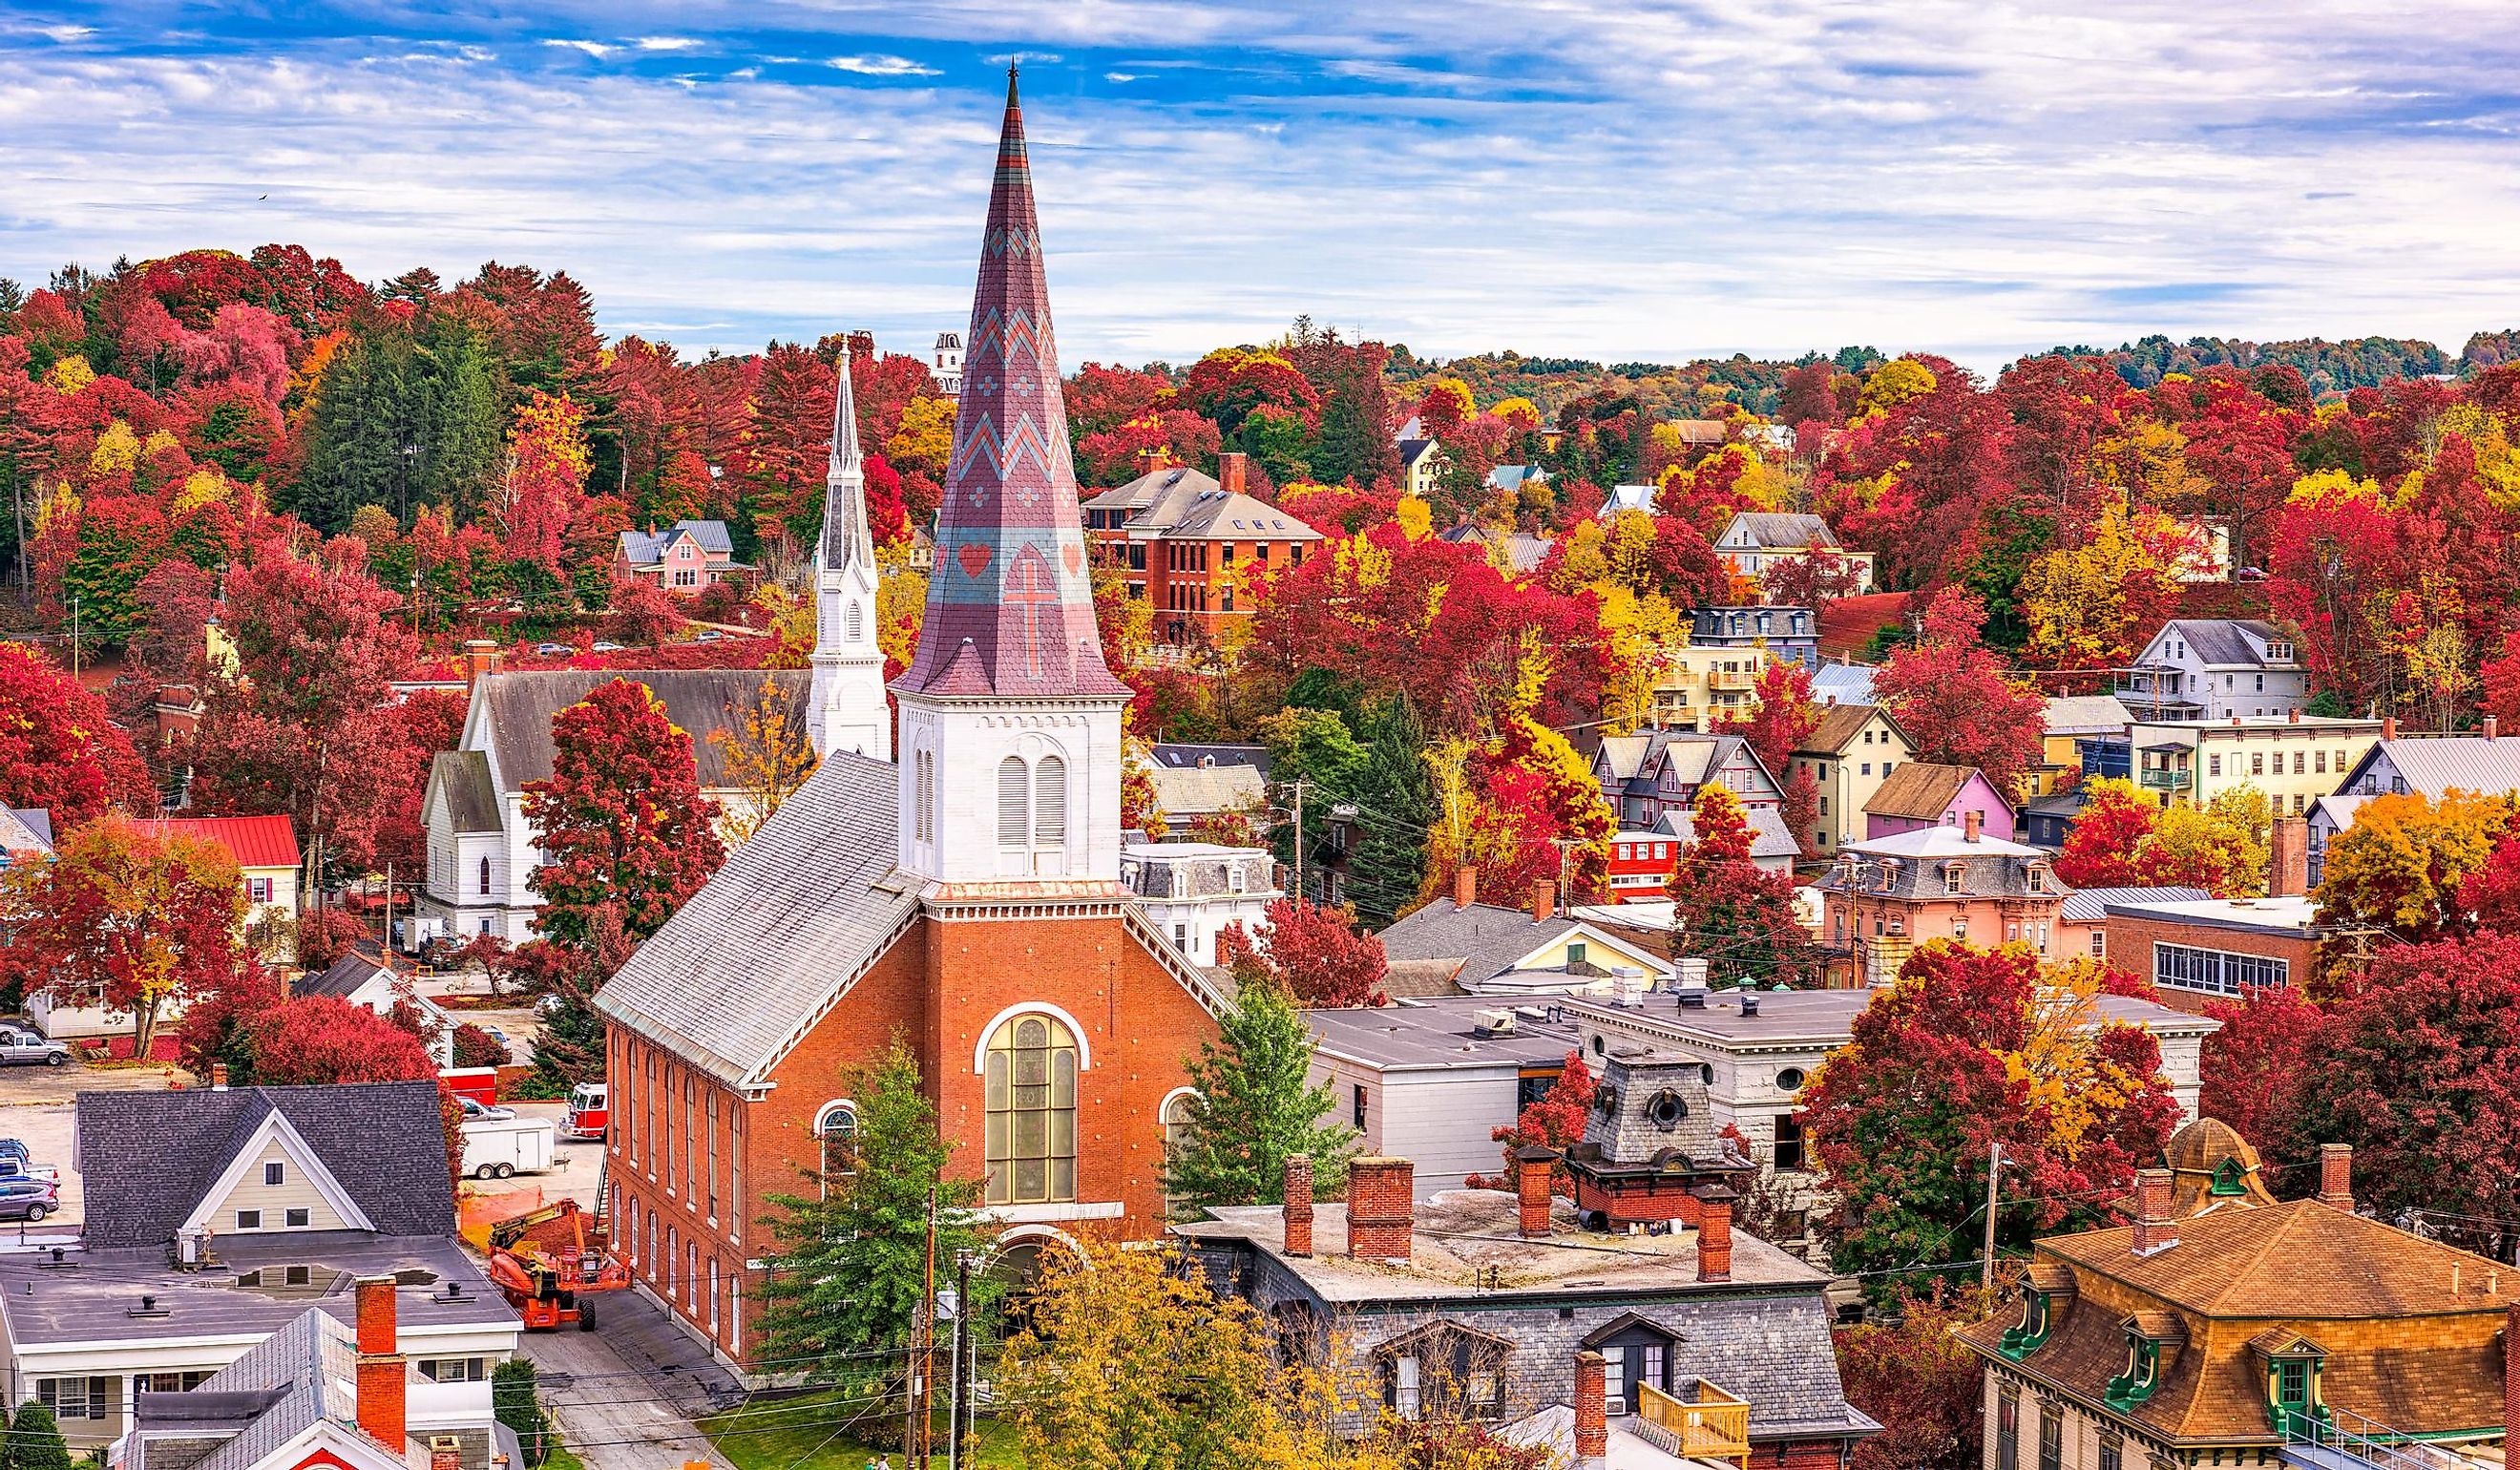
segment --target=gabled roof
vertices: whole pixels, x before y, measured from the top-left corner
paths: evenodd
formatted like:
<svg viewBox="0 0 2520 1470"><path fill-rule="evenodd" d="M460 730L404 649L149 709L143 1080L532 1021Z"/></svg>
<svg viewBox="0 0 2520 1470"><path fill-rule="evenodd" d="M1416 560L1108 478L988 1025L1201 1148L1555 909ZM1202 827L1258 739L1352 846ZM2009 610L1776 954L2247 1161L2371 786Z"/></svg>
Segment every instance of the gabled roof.
<svg viewBox="0 0 2520 1470"><path fill-rule="evenodd" d="M11 854L41 856L50 854L54 850L47 834L40 833L18 812L0 806L0 867L6 867Z"/></svg>
<svg viewBox="0 0 2520 1470"><path fill-rule="evenodd" d="M1723 420L1691 419L1675 421L1673 426L1684 444L1698 446L1721 443L1725 440L1727 425Z"/></svg>
<svg viewBox="0 0 2520 1470"><path fill-rule="evenodd" d="M766 680L801 709L809 692L810 671L696 669L641 671L569 670L502 672L481 678L472 694L496 756L495 769L506 795L518 794L526 783L551 777L554 757L553 718L611 680L624 679L646 686L664 706L669 721L692 736L698 782L704 790L731 786L724 746L707 738L709 732L734 726L737 711L751 705Z"/></svg>
<svg viewBox="0 0 2520 1470"><path fill-rule="evenodd" d="M277 1110L382 1235L453 1236L456 1226L436 1085L428 1082L146 1092L82 1092L77 1099L75 1165L82 1173L86 1195L85 1242L92 1248L157 1246L168 1241Z"/></svg>
<svg viewBox="0 0 2520 1470"><path fill-rule="evenodd" d="M2110 694L2053 696L2048 699L2045 718L2045 733L2053 735L2126 734L2135 718L2121 700Z"/></svg>
<svg viewBox="0 0 2520 1470"><path fill-rule="evenodd" d="M169 1441L165 1463L183 1463L175 1451L206 1440L222 1441L191 1470L251 1470L326 1419L355 1427L355 1335L350 1327L321 1309L309 1309L189 1392L153 1392L139 1400L126 1470L147 1470L151 1444Z"/></svg>
<svg viewBox="0 0 2520 1470"><path fill-rule="evenodd" d="M2153 639L2156 646L2164 636L2175 634L2206 667L2270 668L2292 669L2298 667L2298 659L2272 660L2265 653L2267 644L2291 641L2289 635L2268 621L2252 619L2174 619Z"/></svg>
<svg viewBox="0 0 2520 1470"><path fill-rule="evenodd" d="M1835 754L1843 752L1877 716L1895 732L1897 727L1884 710L1872 705L1840 703L1824 707L1821 720L1812 733L1797 748L1797 752Z"/></svg>
<svg viewBox="0 0 2520 1470"><path fill-rule="evenodd" d="M1745 807L1743 818L1752 834L1751 855L1753 859L1794 858L1800 855L1800 844L1792 835L1779 811L1773 805ZM1688 843L1694 843L1693 811L1686 808L1666 809L1656 820L1653 834L1672 836Z"/></svg>
<svg viewBox="0 0 2520 1470"><path fill-rule="evenodd" d="M1211 767L1175 767L1158 765L1148 772L1154 787L1159 807L1168 818L1225 812L1262 805L1266 798L1266 780L1257 768L1247 765L1219 765Z"/></svg>
<svg viewBox="0 0 2520 1470"><path fill-rule="evenodd" d="M732 543L725 522L717 519L685 519L664 530L652 533L627 529L619 533L620 554L634 565L652 565L660 559L665 550L681 537L689 535L703 553L718 557L732 557Z"/></svg>
<svg viewBox="0 0 2520 1470"><path fill-rule="evenodd" d="M1824 701L1833 697L1840 705L1874 703L1873 679L1878 670L1871 665L1823 664L1812 674L1813 698Z"/></svg>
<svg viewBox="0 0 2520 1470"><path fill-rule="evenodd" d="M2437 801L2452 789L2497 794L2520 789L2520 735L2489 738L2479 735L2391 739L2376 742L2338 788L2349 792L2359 779L2384 758L2410 791Z"/></svg>
<svg viewBox="0 0 2520 1470"><path fill-rule="evenodd" d="M1629 483L1612 486L1598 513L1598 518L1607 518L1623 511L1640 511L1650 514L1654 512L1658 489L1657 485Z"/></svg>
<svg viewBox="0 0 2520 1470"><path fill-rule="evenodd" d="M1429 455L1438 453L1440 446L1435 439L1406 438L1399 441L1398 446L1399 457L1404 469L1415 468L1419 461Z"/></svg>
<svg viewBox="0 0 2520 1470"><path fill-rule="evenodd" d="M1822 517L1815 514L1762 512L1738 512L1718 538L1717 546L1729 549L1793 550L1808 547L1835 547L1839 544Z"/></svg>
<svg viewBox="0 0 2520 1470"><path fill-rule="evenodd" d="M158 835L183 835L219 844L228 850L242 869L295 868L301 858L291 821L286 815L225 817L159 817L148 823L150 830Z"/></svg>
<svg viewBox="0 0 2520 1470"><path fill-rule="evenodd" d="M1552 477L1548 470L1540 467L1525 465L1501 465L1492 468L1487 483L1492 490L1510 492L1517 491L1526 483L1549 483Z"/></svg>
<svg viewBox="0 0 2520 1470"><path fill-rule="evenodd" d="M478 750L438 751L433 757L423 808L426 812L430 799L443 799L456 834L498 833L501 829L499 797L486 754Z"/></svg>
<svg viewBox="0 0 2520 1470"><path fill-rule="evenodd" d="M670 1045L695 1064L732 1086L756 1078L902 933L920 907L916 887L893 879L898 840L897 770L893 765L834 751L778 810L600 991L594 1005L605 1016Z"/></svg>
<svg viewBox="0 0 2520 1470"><path fill-rule="evenodd" d="M1265 778L1271 767L1270 748L1264 744L1210 742L1158 741L1149 746L1156 765L1178 769L1234 766L1253 767Z"/></svg>
<svg viewBox="0 0 2520 1470"><path fill-rule="evenodd" d="M1973 779L1983 780L1977 768L1912 761L1902 764L1883 780L1863 808L1867 814L1893 818L1931 821L1941 818ZM2014 810L2011 802L1988 781L1987 785L2007 814Z"/></svg>
<svg viewBox="0 0 2520 1470"><path fill-rule="evenodd" d="M10 815L24 826L32 835L48 847L53 844L55 837L50 811L46 808L29 808L25 809L10 809Z"/></svg>
<svg viewBox="0 0 2520 1470"><path fill-rule="evenodd" d="M289 983L289 993L292 996L328 996L346 999L380 976L391 981L394 971L358 952L353 951L342 956L322 971L304 974Z"/></svg>
<svg viewBox="0 0 2520 1470"><path fill-rule="evenodd" d="M1412 976L1428 980L1449 963L1452 985L1468 992L1516 968L1520 960L1579 930L1587 941L1597 941L1651 974L1664 968L1665 962L1612 934L1560 913L1537 923L1530 911L1478 902L1463 910L1449 899L1440 899L1400 919L1380 934L1386 958L1397 971L1407 965ZM1414 994L1437 993L1418 988Z"/></svg>

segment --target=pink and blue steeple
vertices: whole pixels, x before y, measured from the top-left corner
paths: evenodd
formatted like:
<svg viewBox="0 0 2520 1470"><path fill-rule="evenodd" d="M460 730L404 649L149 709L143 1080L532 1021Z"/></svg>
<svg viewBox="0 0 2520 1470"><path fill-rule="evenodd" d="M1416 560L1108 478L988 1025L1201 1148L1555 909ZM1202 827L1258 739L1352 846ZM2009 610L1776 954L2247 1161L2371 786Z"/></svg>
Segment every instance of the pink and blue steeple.
<svg viewBox="0 0 2520 1470"><path fill-rule="evenodd" d="M1097 626L1020 109L1012 70L971 317L952 451L935 526L936 551L920 644L910 667L892 687L904 693L985 697L1127 696L1131 690L1105 667Z"/></svg>

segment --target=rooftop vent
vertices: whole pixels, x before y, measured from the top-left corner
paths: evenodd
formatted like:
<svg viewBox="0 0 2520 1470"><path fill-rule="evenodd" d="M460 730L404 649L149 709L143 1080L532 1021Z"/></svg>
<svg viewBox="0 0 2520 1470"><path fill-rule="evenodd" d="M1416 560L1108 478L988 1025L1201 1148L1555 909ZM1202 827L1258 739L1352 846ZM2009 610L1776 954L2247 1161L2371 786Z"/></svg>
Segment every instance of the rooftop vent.
<svg viewBox="0 0 2520 1470"><path fill-rule="evenodd" d="M163 1318L171 1315L170 1310L159 1306L157 1297L153 1294L144 1294L140 1297L138 1305L128 1310L127 1315L134 1318Z"/></svg>

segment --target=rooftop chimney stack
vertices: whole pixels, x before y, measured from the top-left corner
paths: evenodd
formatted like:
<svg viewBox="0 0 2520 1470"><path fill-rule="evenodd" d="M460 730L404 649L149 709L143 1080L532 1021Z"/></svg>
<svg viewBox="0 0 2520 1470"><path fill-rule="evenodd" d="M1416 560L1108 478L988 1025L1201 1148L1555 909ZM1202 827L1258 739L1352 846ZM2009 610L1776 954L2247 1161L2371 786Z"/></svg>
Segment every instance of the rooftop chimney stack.
<svg viewBox="0 0 2520 1470"><path fill-rule="evenodd" d="M1458 909L1467 909L1477 902L1477 869L1473 866L1462 866L1458 868L1455 874L1454 897Z"/></svg>
<svg viewBox="0 0 2520 1470"><path fill-rule="evenodd" d="M1349 1163L1346 1208L1347 1253L1353 1259L1406 1264L1413 1255L1414 1206L1414 1164L1406 1158L1372 1156L1356 1158Z"/></svg>
<svg viewBox="0 0 2520 1470"><path fill-rule="evenodd" d="M2303 817L2277 817L2272 823L2270 841L2270 877L2269 894L2271 898L2302 897L2308 891L2307 822Z"/></svg>
<svg viewBox="0 0 2520 1470"><path fill-rule="evenodd" d="M2146 1257L2179 1244L2176 1225L2170 1215L2174 1175L2166 1167L2139 1170L2137 1177L2137 1218L2134 1225L2132 1252L2137 1257Z"/></svg>
<svg viewBox="0 0 2520 1470"><path fill-rule="evenodd" d="M404 1454L407 1438L406 1400L406 1363L398 1349L396 1282L392 1276L361 1278L355 1282L356 1419L359 1429L399 1458Z"/></svg>
<svg viewBox="0 0 2520 1470"><path fill-rule="evenodd" d="M1285 1159L1283 1177L1283 1229L1285 1254L1292 1257L1310 1257L1314 1250L1314 1210L1312 1162L1308 1155L1296 1154Z"/></svg>
<svg viewBox="0 0 2520 1470"><path fill-rule="evenodd" d="M1964 834L1966 842L1975 843L1982 841L1983 829L1983 812L1973 809L1964 813Z"/></svg>
<svg viewBox="0 0 2520 1470"><path fill-rule="evenodd" d="M2356 1208L2351 1186L2352 1145L2341 1143L2324 1143L2320 1146L2318 1201L2351 1214Z"/></svg>
<svg viewBox="0 0 2520 1470"><path fill-rule="evenodd" d="M1526 1239L1544 1238L1551 1234L1553 1168L1558 1156L1556 1151L1544 1145L1531 1145L1516 1152L1515 1187L1517 1197L1519 1233Z"/></svg>
<svg viewBox="0 0 2520 1470"><path fill-rule="evenodd" d="M1248 484L1247 455L1241 452L1226 452L1219 455L1218 482L1224 491L1230 493L1246 493Z"/></svg>
<svg viewBox="0 0 2520 1470"><path fill-rule="evenodd" d="M1556 897L1554 880L1545 878L1534 880L1531 890L1530 907L1535 924L1548 922L1554 915Z"/></svg>
<svg viewBox="0 0 2520 1470"><path fill-rule="evenodd" d="M2398 737L2398 722L2394 716L2383 717L2381 739L2395 741Z"/></svg>
<svg viewBox="0 0 2520 1470"><path fill-rule="evenodd" d="M464 1461L462 1442L455 1434L432 1434L428 1439L429 1470L463 1470Z"/></svg>
<svg viewBox="0 0 2520 1470"><path fill-rule="evenodd" d="M213 1062L210 1069L211 1091L222 1091L228 1090L230 1077L229 1065L224 1062Z"/></svg>
<svg viewBox="0 0 2520 1470"><path fill-rule="evenodd" d="M1720 1182L1696 1186L1691 1192L1699 1203L1697 1250L1697 1279L1701 1282L1719 1282L1729 1280L1732 1246L1732 1213L1737 1193Z"/></svg>
<svg viewBox="0 0 2520 1470"><path fill-rule="evenodd" d="M2488 714L2483 719L2481 733L2484 738L2491 740L2498 737L2498 716Z"/></svg>
<svg viewBox="0 0 2520 1470"><path fill-rule="evenodd" d="M462 665L468 689L476 689L482 677L500 672L504 656L503 651L492 640L474 639L465 643L462 658Z"/></svg>
<svg viewBox="0 0 2520 1470"><path fill-rule="evenodd" d="M1587 1349L1576 1354L1573 1411L1574 1470L1603 1470L1607 1447L1606 1365L1601 1354Z"/></svg>

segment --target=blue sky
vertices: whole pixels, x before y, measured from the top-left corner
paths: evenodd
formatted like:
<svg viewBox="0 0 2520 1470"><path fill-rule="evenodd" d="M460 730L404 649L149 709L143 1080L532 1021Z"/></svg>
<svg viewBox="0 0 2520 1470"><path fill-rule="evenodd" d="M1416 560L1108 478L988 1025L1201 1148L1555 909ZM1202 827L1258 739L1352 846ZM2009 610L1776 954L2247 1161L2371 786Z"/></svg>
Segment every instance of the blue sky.
<svg viewBox="0 0 2520 1470"><path fill-rule="evenodd" d="M2143 334L2424 335L2454 350L2472 329L2520 326L2520 35L2507 0L2300 0L2278 12L2218 0L2055 4L1769 0L1758 5L1503 0L1159 4L1149 0L502 4L325 6L0 1L0 273L34 285L60 262L296 241L373 280L425 264L455 280L487 258L570 270L597 293L604 329L735 350L851 326L909 349L966 318L1005 64L1019 55L1064 358L1141 362L1276 334L1299 312L1437 356L1499 348L1609 361L1793 353L1854 342L1946 353L1990 369L2023 350Z"/></svg>

